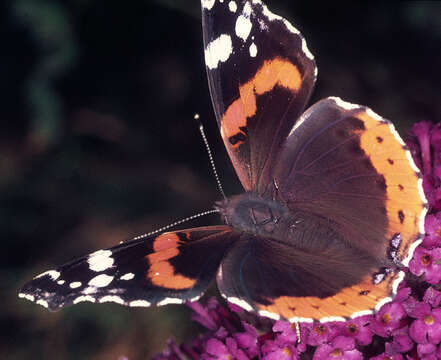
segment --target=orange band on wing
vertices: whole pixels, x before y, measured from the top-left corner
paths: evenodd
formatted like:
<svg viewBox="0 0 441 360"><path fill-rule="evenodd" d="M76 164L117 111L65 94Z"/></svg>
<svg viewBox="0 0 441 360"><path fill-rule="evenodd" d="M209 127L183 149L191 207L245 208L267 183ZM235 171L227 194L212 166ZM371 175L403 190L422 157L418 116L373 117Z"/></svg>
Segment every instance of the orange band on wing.
<svg viewBox="0 0 441 360"><path fill-rule="evenodd" d="M265 62L253 78L239 88L240 97L233 102L228 108L223 116L221 126L221 133L224 140L228 145L234 148L238 147L246 136L245 128L247 124L247 118L254 116L257 110L256 99L257 95L261 95L270 91L276 86L280 86L296 92L300 89L302 81L301 73L296 66L290 62L276 57L275 59Z"/></svg>
<svg viewBox="0 0 441 360"><path fill-rule="evenodd" d="M177 234L173 233L163 233L154 240L153 246L154 252L146 256L149 262L150 266L146 276L154 285L171 289L175 289L178 290L192 288L196 283L196 279L192 279L182 275L176 274L173 267L168 260L176 257L179 253L178 247L180 243L180 240Z"/></svg>
<svg viewBox="0 0 441 360"><path fill-rule="evenodd" d="M373 311L378 303L384 299L390 297L392 293L392 285L397 275L387 277L387 278L379 284L375 285L372 282L372 275L367 275L361 283L344 289L335 295L327 298L309 297L293 297L283 296L274 300L273 304L265 306L263 305L258 305L259 310L263 310L272 313L278 314L287 319L296 318L309 318L319 320L328 317L349 317L355 313L368 310Z"/></svg>
<svg viewBox="0 0 441 360"><path fill-rule="evenodd" d="M402 239L402 243L399 249L400 258L406 257L410 246L420 234L420 230L419 226L421 215L425 207L425 199L422 200L419 189L419 179L417 173L410 163L402 143L396 137L389 123L385 121L379 121L376 114L368 110L364 110L355 115L359 119L364 122L365 130L359 132L360 138L360 145L363 150L370 159L376 171L382 175L385 179L387 196L386 205L388 224L387 236L389 240L396 234L401 234Z"/></svg>

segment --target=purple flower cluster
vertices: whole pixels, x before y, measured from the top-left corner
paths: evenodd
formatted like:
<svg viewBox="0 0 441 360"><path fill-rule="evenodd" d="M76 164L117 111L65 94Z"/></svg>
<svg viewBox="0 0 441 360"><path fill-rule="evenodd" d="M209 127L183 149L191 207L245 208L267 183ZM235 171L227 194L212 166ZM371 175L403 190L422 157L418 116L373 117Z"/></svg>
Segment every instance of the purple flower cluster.
<svg viewBox="0 0 441 360"><path fill-rule="evenodd" d="M413 258L409 264L409 270L393 301L384 305L376 314L363 316L343 322L315 323L299 323L300 340L297 336L296 325L285 321L277 321L263 320L256 317L252 318L235 305L229 304L228 308L222 305L213 297L204 305L197 302L188 304L194 313L193 319L204 326L208 330L189 344L177 345L171 340L167 349L157 355L156 360L207 359L239 360L252 359L274 360L279 359L309 359L320 360L325 359L346 360L367 359L380 360L441 359L441 169L441 126L424 122L413 125L408 144L416 164L423 172L423 187L431 209L426 217L425 227L426 235L420 246L415 250ZM270 322L271 326L265 330L264 321ZM243 320L246 315L255 322Z"/></svg>

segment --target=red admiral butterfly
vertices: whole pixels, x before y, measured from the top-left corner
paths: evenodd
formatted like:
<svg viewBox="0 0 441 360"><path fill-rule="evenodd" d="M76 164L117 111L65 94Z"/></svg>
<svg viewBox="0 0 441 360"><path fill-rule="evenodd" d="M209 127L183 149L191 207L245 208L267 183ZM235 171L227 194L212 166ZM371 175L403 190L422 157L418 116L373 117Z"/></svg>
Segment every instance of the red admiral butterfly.
<svg viewBox="0 0 441 360"><path fill-rule="evenodd" d="M213 105L223 140L245 192L215 204L226 225L195 228L134 239L107 250L101 250L39 275L23 287L19 296L54 310L84 301L97 303L114 302L129 306L157 306L196 300L203 294L215 276L221 293L228 301L273 319L285 318L291 321L334 320L370 313L392 299L404 274L401 266L406 266L421 238L427 204L422 190L421 177L405 145L391 123L365 107L345 102L338 98L327 98L304 110L316 80L317 70L313 57L299 31L283 18L270 12L260 0L234 1L202 0L202 16L206 66Z"/></svg>

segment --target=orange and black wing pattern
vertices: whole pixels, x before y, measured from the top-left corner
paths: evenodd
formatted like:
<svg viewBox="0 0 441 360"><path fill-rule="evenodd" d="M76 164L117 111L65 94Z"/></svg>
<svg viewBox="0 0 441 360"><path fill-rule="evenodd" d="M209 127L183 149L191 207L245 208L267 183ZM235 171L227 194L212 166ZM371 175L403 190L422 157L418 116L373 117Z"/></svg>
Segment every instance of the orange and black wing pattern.
<svg viewBox="0 0 441 360"><path fill-rule="evenodd" d="M423 236L427 203L423 192L421 175L414 163L407 148L391 123L366 107L345 102L338 98L328 98L317 103L304 113L301 122L295 125L286 142L273 174L278 187L277 195L290 213L290 220L284 232L287 236L276 239L244 235L222 263L218 278L219 288L229 300L265 316L293 321L334 321L371 313L393 298L404 275L402 268L407 265ZM240 277L230 274L241 273ZM285 226L282 220L278 226Z"/></svg>
<svg viewBox="0 0 441 360"><path fill-rule="evenodd" d="M422 187L422 176L413 161L410 153L391 122L381 117L367 107L349 103L337 98L327 98L313 105L302 117L302 122L295 126L286 142L273 174L278 184L281 197L294 214L299 208L338 224L338 230L350 245L381 259L385 259L390 242L399 242L397 259L406 265L415 243L424 233L424 218L427 211L427 203Z"/></svg>
<svg viewBox="0 0 441 360"><path fill-rule="evenodd" d="M174 303L197 300L205 291L214 277L222 258L235 238L228 226L212 226L165 233L126 242L110 249L100 250L55 269L47 271L36 277L24 286L20 292L20 297L30 300L47 308L52 311L81 302L103 303L112 302L131 307L159 306Z"/></svg>
<svg viewBox="0 0 441 360"><path fill-rule="evenodd" d="M261 193L265 192L271 165L276 157L281 144L302 112L313 88L316 77L316 68L314 58L308 49L304 39L298 30L281 17L271 13L261 1L202 1L202 11L205 57L209 85L214 109L223 140L238 176L246 191L255 190Z"/></svg>

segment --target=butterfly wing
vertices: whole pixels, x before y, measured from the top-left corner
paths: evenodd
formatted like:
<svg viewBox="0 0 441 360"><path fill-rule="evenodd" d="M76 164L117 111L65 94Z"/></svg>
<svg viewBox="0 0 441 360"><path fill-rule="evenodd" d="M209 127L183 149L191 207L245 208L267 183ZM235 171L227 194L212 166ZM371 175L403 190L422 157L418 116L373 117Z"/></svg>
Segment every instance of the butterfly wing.
<svg viewBox="0 0 441 360"><path fill-rule="evenodd" d="M280 196L294 214L299 208L339 224L341 234L345 234L345 240L354 247L384 259L386 255L386 250L393 239L400 242L397 255L401 261L408 257L410 248L424 231L424 220L427 204L422 187L421 175L404 143L390 122L384 119L366 107L345 102L338 98L328 98L317 103L304 113L291 132L278 159L273 176L278 184Z"/></svg>
<svg viewBox="0 0 441 360"><path fill-rule="evenodd" d="M219 287L227 298L246 308L256 310L262 315L274 318L282 317L293 321L310 320L335 320L370 313L392 298L404 274L396 268L399 263L407 265L415 248L421 241L427 204L422 188L420 174L403 142L390 122L382 118L366 107L347 103L337 98L329 98L319 102L306 111L291 132L276 163L274 174L277 195L290 211L292 221L286 229L287 237L278 240L243 236L223 261L218 276Z"/></svg>
<svg viewBox="0 0 441 360"><path fill-rule="evenodd" d="M261 193L265 192L271 165L276 157L282 143L302 111L311 93L316 77L316 68L313 56L308 50L304 39L298 31L284 19L270 12L261 1L206 1L202 0L202 13L205 57L209 86L217 121L227 150L240 180L246 190L257 190Z"/></svg>
<svg viewBox="0 0 441 360"><path fill-rule="evenodd" d="M126 242L112 248L98 251L53 270L48 271L36 277L22 288L19 296L32 301L54 311L66 306L85 301L97 303L113 302L128 306L141 306L162 305L196 300L204 293L215 275L221 260L236 237L228 226L213 226L170 232Z"/></svg>
<svg viewBox="0 0 441 360"><path fill-rule="evenodd" d="M372 275L378 271L380 264L378 260L349 246L345 246L331 229L322 223L316 222L317 227L320 227L323 243L300 248L286 242L279 242L272 239L243 236L235 245L233 250L228 253L223 261L217 277L218 287L225 298L249 311L253 310L264 316L276 319L282 318L291 321L309 321L313 320L328 321L343 320L348 317L372 312L378 304L389 301L391 296L396 290L397 283L393 284L402 274L386 277L375 285L372 280ZM296 235L307 243L319 234L308 226L297 228ZM378 272L377 279L381 279L382 274Z"/></svg>

